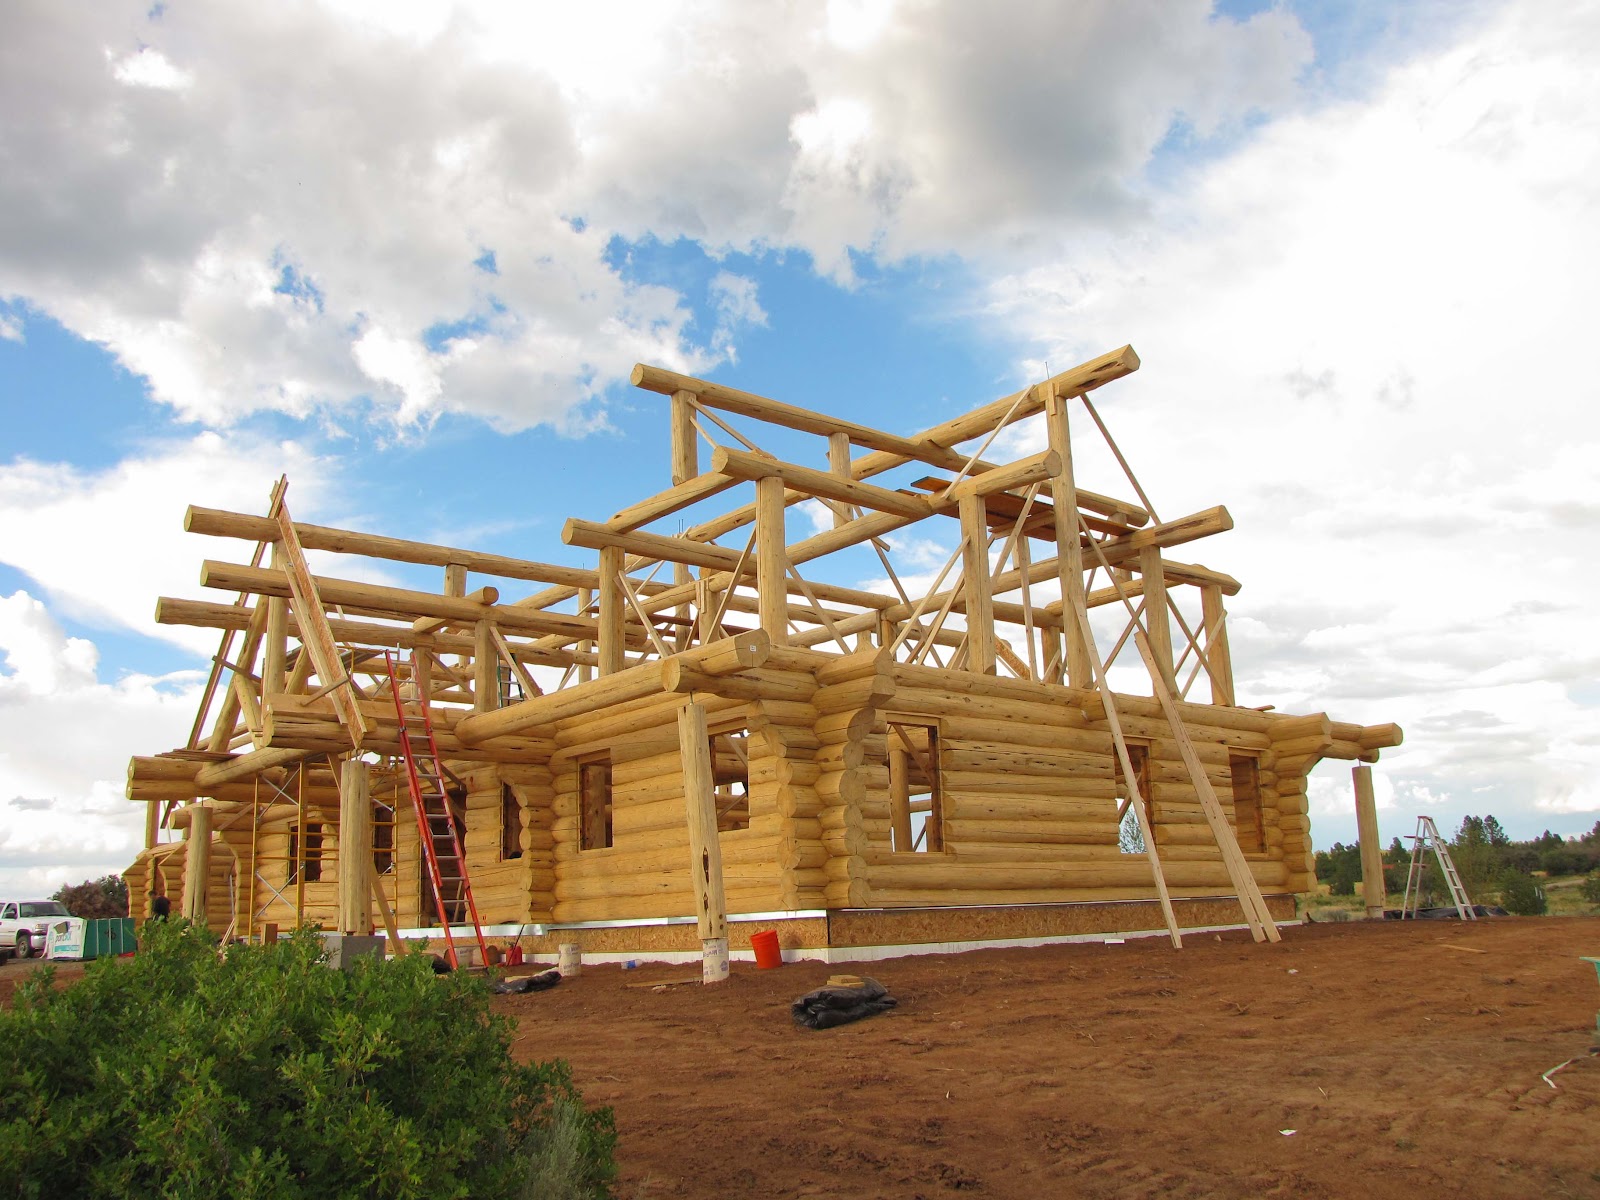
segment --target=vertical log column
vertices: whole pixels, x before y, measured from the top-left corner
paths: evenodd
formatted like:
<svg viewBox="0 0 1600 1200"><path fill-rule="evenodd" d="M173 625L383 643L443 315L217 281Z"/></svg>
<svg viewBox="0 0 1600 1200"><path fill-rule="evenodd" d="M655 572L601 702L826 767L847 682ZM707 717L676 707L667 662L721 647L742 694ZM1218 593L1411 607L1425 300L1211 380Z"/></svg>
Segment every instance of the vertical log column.
<svg viewBox="0 0 1600 1200"><path fill-rule="evenodd" d="M828 452L830 473L843 479L853 479L851 468L851 444L847 434L840 432L829 434ZM838 528L848 523L851 518L845 506L836 502L833 508L833 528Z"/></svg>
<svg viewBox="0 0 1600 1200"><path fill-rule="evenodd" d="M186 832L187 847L181 913L184 918L196 924L205 925L210 862L211 826L211 808L198 804L190 807L191 820Z"/></svg>
<svg viewBox="0 0 1600 1200"><path fill-rule="evenodd" d="M617 547L604 547L599 552L599 587L598 640L599 674L603 676L619 672L625 665L625 623L624 598L620 588L619 576L624 564L624 551Z"/></svg>
<svg viewBox="0 0 1600 1200"><path fill-rule="evenodd" d="M1377 820L1371 768L1365 764L1353 768L1353 775L1362 870L1363 892L1368 920L1382 920L1386 903L1386 890L1383 871L1382 848Z"/></svg>
<svg viewBox="0 0 1600 1200"><path fill-rule="evenodd" d="M671 397L671 426L672 484L678 485L698 475L698 445L692 405L694 393L690 391L679 391ZM675 648L680 651L687 649L693 640L694 628L689 622L690 610L688 605L681 605L674 611L678 621L675 637ZM673 583L680 586L694 581L691 570L686 564L673 564Z"/></svg>
<svg viewBox="0 0 1600 1200"><path fill-rule="evenodd" d="M145 848L150 849L157 845L159 838L159 829L161 801L157 800L147 801L147 808L145 826Z"/></svg>
<svg viewBox="0 0 1600 1200"><path fill-rule="evenodd" d="M976 673L991 675L996 673L996 653L988 547L988 533L984 499L978 496L964 496L957 502L963 541L963 585L965 602L969 669Z"/></svg>
<svg viewBox="0 0 1600 1200"><path fill-rule="evenodd" d="M1084 574L1069 426L1065 399L1056 392L1054 385L1039 385L1045 389L1044 402L1049 447L1059 455L1061 466L1051 485L1058 556L1058 575L1062 596L1062 633L1064 644L1062 657L1045 682L1063 682L1075 687L1090 688L1096 686L1088 648L1078 624L1072 615L1084 600Z"/></svg>
<svg viewBox="0 0 1600 1200"><path fill-rule="evenodd" d="M1202 624L1206 631L1205 648L1212 688L1212 702L1219 705L1234 706L1236 702L1226 624L1226 612L1220 585L1202 585Z"/></svg>
<svg viewBox="0 0 1600 1200"><path fill-rule="evenodd" d="M474 710L479 712L488 711L500 707L500 674L498 653L492 637L493 623L487 619L476 622L474 629Z"/></svg>
<svg viewBox="0 0 1600 1200"><path fill-rule="evenodd" d="M1145 606L1144 615L1147 637L1154 661L1169 694L1177 699L1179 692L1175 677L1170 615L1168 608L1167 592L1159 547L1146 547L1140 551L1139 560Z"/></svg>
<svg viewBox="0 0 1600 1200"><path fill-rule="evenodd" d="M716 815L714 780L705 709L699 702L686 703L679 711L678 722L687 822L691 854L691 870L699 931L703 950L703 982L716 982L727 977L727 926L725 892Z"/></svg>
<svg viewBox="0 0 1600 1200"><path fill-rule="evenodd" d="M587 616L594 602L594 591L588 588L579 588L577 596L577 612L579 616ZM576 669L576 678L578 683L588 683L594 676L594 667L586 662L578 665ZM596 642L589 640L585 640L578 643L578 649L585 654L593 653L596 649Z"/></svg>
<svg viewBox="0 0 1600 1200"><path fill-rule="evenodd" d="M268 696L285 690L286 676L288 603L282 597L268 597L265 602L267 607L263 657L261 695L263 704ZM282 570L283 556L280 543L274 543L270 562L273 569Z"/></svg>
<svg viewBox="0 0 1600 1200"><path fill-rule="evenodd" d="M785 539L785 487L782 479L774 476L756 480L756 565L759 617L762 630L770 636L773 645L788 645L787 558Z"/></svg>
<svg viewBox="0 0 1600 1200"><path fill-rule="evenodd" d="M909 755L903 746L899 744L899 736L892 728L889 733L888 763L891 825L894 852L910 852L913 847L910 804L910 768Z"/></svg>
<svg viewBox="0 0 1600 1200"><path fill-rule="evenodd" d="M373 810L368 764L357 757L342 762L340 778L340 814L338 843L339 929L346 934L367 935L373 931L371 900L373 865Z"/></svg>

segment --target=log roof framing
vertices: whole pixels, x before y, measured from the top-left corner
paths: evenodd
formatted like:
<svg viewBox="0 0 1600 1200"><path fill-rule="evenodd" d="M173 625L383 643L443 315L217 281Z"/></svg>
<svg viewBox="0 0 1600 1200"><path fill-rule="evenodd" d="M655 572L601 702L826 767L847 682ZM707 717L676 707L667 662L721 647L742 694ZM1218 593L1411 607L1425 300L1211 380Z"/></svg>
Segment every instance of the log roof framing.
<svg viewBox="0 0 1600 1200"><path fill-rule="evenodd" d="M656 696L707 694L789 703L805 699L782 672L882 672L885 662L937 668L1047 689L1113 731L1126 777L1136 774L1123 746L1117 710L1185 722L1197 707L1187 694L1204 680L1208 727L1240 719L1254 731L1279 718L1235 706L1224 602L1241 584L1225 572L1167 558L1166 552L1232 528L1224 506L1161 521L1088 395L1138 369L1139 359L1128 345L907 437L660 368L636 365L631 381L671 404L668 486L602 519L573 515L561 529L564 544L594 552L594 566L573 567L289 520L281 480L263 516L192 506L183 519L188 532L255 544L250 562L203 561L201 586L237 594L232 603L161 597L156 621L223 631L213 677L186 747L130 763L128 797L177 804L236 795L247 782L315 756L394 752L398 736L384 651L407 650L434 712L441 753L465 761L531 764L556 754L563 720ZM309 572L305 549L443 569L442 587L434 593ZM1078 486L1068 422L1078 401L1126 474L1138 502ZM918 595L896 569L889 536L923 524L956 549L943 571ZM1320 755L1368 760L1400 738L1395 727L1339 726L1326 720L1308 732ZM887 591L847 585L820 563L854 547L874 553L887 574ZM760 448L762 426L823 438L818 466L784 460ZM986 459L999 432L1042 419L1044 449L1009 462ZM1106 676L1124 652L1150 668L1152 697L1114 697ZM784 530L787 509L812 500L832 512L832 526L790 543ZM1128 620L1105 654L1088 614L1120 605ZM740 501L675 533L661 527L731 493ZM1250 902L1235 870L1248 920L1258 929L1266 908ZM1173 595L1186 588L1199 595L1188 620ZM1153 840L1146 831L1156 886L1167 903ZM900 487L872 481L909 465ZM741 445L721 445L712 434L730 432ZM746 436L724 417L757 424ZM702 468L699 440L712 444Z"/></svg>

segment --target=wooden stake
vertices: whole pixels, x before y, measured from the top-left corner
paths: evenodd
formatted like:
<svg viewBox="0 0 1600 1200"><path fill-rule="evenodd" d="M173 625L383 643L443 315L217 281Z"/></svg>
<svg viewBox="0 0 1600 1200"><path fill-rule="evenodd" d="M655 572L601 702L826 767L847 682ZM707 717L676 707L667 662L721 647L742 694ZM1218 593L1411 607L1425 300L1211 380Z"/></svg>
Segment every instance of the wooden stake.
<svg viewBox="0 0 1600 1200"><path fill-rule="evenodd" d="M1110 687L1094 646L1094 638L1086 607L1080 601L1075 607L1076 621L1089 655L1124 782L1129 792L1129 800L1140 828L1165 924L1174 948L1182 948L1182 942L1166 885L1153 830L1150 824L1143 799L1138 793L1137 778L1123 733L1115 696Z"/></svg>
<svg viewBox="0 0 1600 1200"><path fill-rule="evenodd" d="M1281 937L1217 798L1204 766L1200 761L1174 698L1166 688L1144 630L1135 632L1135 640L1151 678L1157 697L1201 804L1202 811L1212 831L1248 924L1256 941L1280 941Z"/></svg>

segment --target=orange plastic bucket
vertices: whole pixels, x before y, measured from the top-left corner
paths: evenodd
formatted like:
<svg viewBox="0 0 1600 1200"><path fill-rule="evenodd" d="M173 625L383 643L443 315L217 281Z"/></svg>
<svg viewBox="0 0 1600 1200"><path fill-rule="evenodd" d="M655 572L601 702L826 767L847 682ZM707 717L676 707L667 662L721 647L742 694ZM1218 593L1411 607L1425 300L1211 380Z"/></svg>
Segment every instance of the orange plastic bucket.
<svg viewBox="0 0 1600 1200"><path fill-rule="evenodd" d="M782 965L782 955L776 931L764 931L752 934L750 941L755 957L756 966L760 969L776 968Z"/></svg>

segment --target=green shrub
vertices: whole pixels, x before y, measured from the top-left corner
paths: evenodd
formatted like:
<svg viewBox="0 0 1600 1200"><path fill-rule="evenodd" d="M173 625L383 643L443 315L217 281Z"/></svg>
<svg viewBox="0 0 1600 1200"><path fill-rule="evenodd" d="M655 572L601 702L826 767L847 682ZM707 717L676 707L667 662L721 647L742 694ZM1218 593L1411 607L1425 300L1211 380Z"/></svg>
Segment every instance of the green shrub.
<svg viewBox="0 0 1600 1200"><path fill-rule="evenodd" d="M1580 893L1586 902L1594 904L1600 904L1600 870L1587 876L1580 886Z"/></svg>
<svg viewBox="0 0 1600 1200"><path fill-rule="evenodd" d="M1505 873L1501 882L1501 902L1507 911L1515 915L1542 915L1547 912L1548 904L1545 892L1531 876L1513 871Z"/></svg>
<svg viewBox="0 0 1600 1200"><path fill-rule="evenodd" d="M364 961L348 974L319 964L321 941L307 932L265 947L234 946L221 961L211 935L176 922L145 925L140 951L133 959L93 961L80 981L58 991L45 970L19 988L14 1009L0 1014L0 1039L9 1060L0 1093L0 1194L65 1200L72 1197L416 1197L606 1196L614 1137L610 1110L585 1110L563 1062L518 1066L510 1058L510 1022L490 1013L488 988L465 973L435 977L427 955Z"/></svg>

